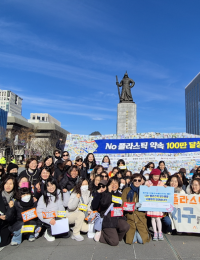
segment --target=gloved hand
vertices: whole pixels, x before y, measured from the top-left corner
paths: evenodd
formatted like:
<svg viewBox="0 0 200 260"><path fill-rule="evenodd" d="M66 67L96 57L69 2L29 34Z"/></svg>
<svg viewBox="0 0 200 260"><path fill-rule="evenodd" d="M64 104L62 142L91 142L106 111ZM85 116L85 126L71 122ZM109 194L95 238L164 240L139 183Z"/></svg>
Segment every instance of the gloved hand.
<svg viewBox="0 0 200 260"><path fill-rule="evenodd" d="M138 202L135 204L135 208L136 210L142 206L142 204Z"/></svg>

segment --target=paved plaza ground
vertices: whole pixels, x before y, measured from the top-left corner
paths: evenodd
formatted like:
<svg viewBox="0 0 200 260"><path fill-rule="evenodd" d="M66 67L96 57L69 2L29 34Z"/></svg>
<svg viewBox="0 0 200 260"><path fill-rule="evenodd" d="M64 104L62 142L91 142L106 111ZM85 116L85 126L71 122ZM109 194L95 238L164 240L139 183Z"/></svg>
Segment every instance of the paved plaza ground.
<svg viewBox="0 0 200 260"><path fill-rule="evenodd" d="M165 240L156 242L152 241L143 245L138 244L130 245L125 244L123 240L118 246L114 247L96 242L92 239L87 238L84 234L85 240L81 242L76 242L70 238L64 239L58 238L53 242L48 242L43 236L32 243L26 240L19 246L6 246L0 253L0 260L19 260L23 259L34 260L96 260L109 260L113 259L118 260L131 260L135 259L142 260L161 260L192 259L196 260L200 259L200 236L178 235L165 235Z"/></svg>

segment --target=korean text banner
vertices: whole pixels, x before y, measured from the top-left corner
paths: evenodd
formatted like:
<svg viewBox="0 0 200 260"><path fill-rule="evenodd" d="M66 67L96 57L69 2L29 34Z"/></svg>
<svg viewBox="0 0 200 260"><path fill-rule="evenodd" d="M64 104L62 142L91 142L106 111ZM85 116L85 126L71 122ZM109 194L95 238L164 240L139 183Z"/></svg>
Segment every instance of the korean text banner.
<svg viewBox="0 0 200 260"><path fill-rule="evenodd" d="M143 205L137 210L142 211L152 211L167 212L171 212L173 211L174 199L174 188L172 187L166 187L153 186L149 187L145 186L140 186L139 198L139 202Z"/></svg>
<svg viewBox="0 0 200 260"><path fill-rule="evenodd" d="M170 217L172 220L172 229L176 229L179 232L200 233L200 196L198 195L185 195L175 194L174 197L174 209L172 213L170 213Z"/></svg>
<svg viewBox="0 0 200 260"><path fill-rule="evenodd" d="M196 152L200 151L200 138L173 138L169 139L124 139L118 140L120 139L95 140L95 141L98 146L95 152L93 153L103 153L107 154L112 153L148 153L177 153L192 152Z"/></svg>

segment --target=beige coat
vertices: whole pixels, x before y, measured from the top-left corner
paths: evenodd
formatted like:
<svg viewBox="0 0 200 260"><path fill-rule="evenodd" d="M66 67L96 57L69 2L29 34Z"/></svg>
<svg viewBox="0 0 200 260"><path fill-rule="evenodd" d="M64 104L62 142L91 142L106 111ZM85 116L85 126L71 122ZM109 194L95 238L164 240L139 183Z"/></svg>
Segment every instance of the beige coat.
<svg viewBox="0 0 200 260"><path fill-rule="evenodd" d="M137 210L133 212L129 212L125 213L126 219L127 217L127 222L130 226L130 228L128 232L126 234L126 243L128 244L132 244L136 229L139 233L142 239L144 244L150 241L151 237L149 233L147 225L147 221L146 217L145 212L141 212ZM128 187L124 189L122 195L122 207L124 203L125 202L131 202L127 200L127 196L131 188L129 187ZM138 196L135 192L134 195L132 202L138 203Z"/></svg>

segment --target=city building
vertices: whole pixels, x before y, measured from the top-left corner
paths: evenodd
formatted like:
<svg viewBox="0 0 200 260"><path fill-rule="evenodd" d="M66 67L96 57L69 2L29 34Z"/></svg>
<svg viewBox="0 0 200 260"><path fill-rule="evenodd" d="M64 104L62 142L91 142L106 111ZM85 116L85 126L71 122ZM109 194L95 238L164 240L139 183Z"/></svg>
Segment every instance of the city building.
<svg viewBox="0 0 200 260"><path fill-rule="evenodd" d="M4 139L6 135L7 119L7 112L0 108L0 141Z"/></svg>
<svg viewBox="0 0 200 260"><path fill-rule="evenodd" d="M21 115L22 113L22 101L23 99L9 90L1 90L0 88L0 108L8 112L13 114L17 114Z"/></svg>
<svg viewBox="0 0 200 260"><path fill-rule="evenodd" d="M193 80L186 86L185 91L185 98L186 116L186 131L187 133L200 135L200 71Z"/></svg>
<svg viewBox="0 0 200 260"><path fill-rule="evenodd" d="M30 116L30 120L29 118L28 122L33 123L53 123L59 126L61 126L61 123L56 119L50 115L46 113L31 113Z"/></svg>

